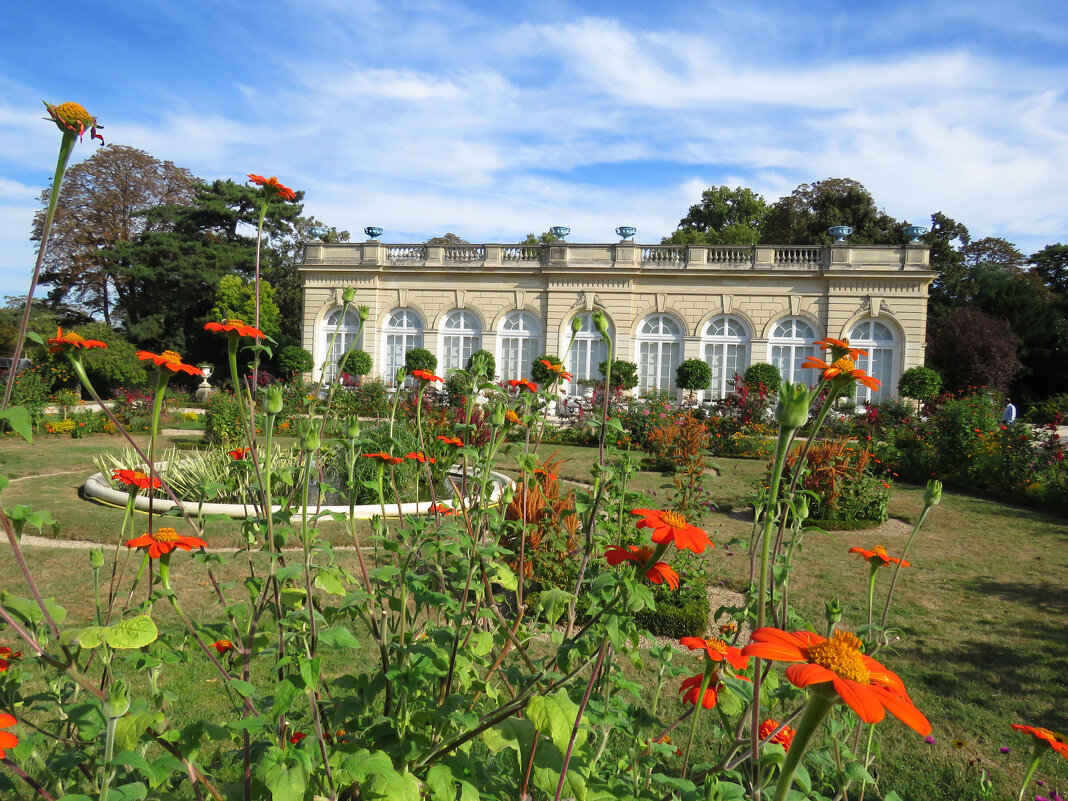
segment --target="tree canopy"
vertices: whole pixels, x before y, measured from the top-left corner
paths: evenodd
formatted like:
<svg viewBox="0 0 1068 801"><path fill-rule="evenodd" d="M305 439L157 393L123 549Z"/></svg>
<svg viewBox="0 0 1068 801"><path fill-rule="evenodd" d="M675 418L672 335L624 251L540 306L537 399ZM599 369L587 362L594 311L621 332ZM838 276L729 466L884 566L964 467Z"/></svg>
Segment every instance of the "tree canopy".
<svg viewBox="0 0 1068 801"><path fill-rule="evenodd" d="M675 232L661 241L665 244L710 244L739 245L754 244L760 240L760 233L768 213L768 205L762 196L746 187L714 186L704 191L700 203L691 206L687 215L681 219Z"/></svg>
<svg viewBox="0 0 1068 801"><path fill-rule="evenodd" d="M900 245L907 241L902 229L904 224L879 209L869 191L859 182L846 178L830 178L810 184L802 184L789 195L778 200L769 208L761 229L761 242L779 244L796 245L828 244L834 240L827 230L832 226L846 225L854 227L849 239L850 243Z"/></svg>

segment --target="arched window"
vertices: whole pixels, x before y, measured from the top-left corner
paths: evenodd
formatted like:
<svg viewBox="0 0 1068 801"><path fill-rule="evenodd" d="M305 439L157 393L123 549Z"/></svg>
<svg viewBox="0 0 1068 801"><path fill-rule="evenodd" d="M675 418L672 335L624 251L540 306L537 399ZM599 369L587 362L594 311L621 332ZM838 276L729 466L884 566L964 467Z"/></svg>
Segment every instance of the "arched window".
<svg viewBox="0 0 1068 801"><path fill-rule="evenodd" d="M389 386L395 385L397 372L404 366L406 353L411 349L423 347L423 325L420 317L414 310L404 308L393 311L388 317L382 331L383 352L382 367L383 378Z"/></svg>
<svg viewBox="0 0 1068 801"><path fill-rule="evenodd" d="M643 392L654 389L669 391L675 389L676 370L681 361L682 345L683 340L680 325L672 318L663 314L656 314L646 318L638 325L636 338L639 380L639 391Z"/></svg>
<svg viewBox="0 0 1068 801"><path fill-rule="evenodd" d="M481 348L481 324L477 316L472 311L458 309L450 312L445 318L442 324L440 339L440 369L445 376L452 370L464 369L471 354Z"/></svg>
<svg viewBox="0 0 1068 801"><path fill-rule="evenodd" d="M351 348L362 349L362 334L358 314L354 308L348 308L342 320L342 309L338 308L328 313L320 330L320 353L325 354L323 369L324 380L333 381L339 376L338 360L343 353Z"/></svg>
<svg viewBox="0 0 1068 801"><path fill-rule="evenodd" d="M585 388L579 385L579 381L586 379L603 380L599 367L600 363L608 358L608 345L604 343L593 322L592 312L585 312L578 316L581 321L580 329L576 336L567 361L567 370L574 378L567 385L569 394L580 395L585 392ZM609 322L610 334L614 333L614 329ZM570 327L567 327L567 336L570 337Z"/></svg>
<svg viewBox="0 0 1068 801"><path fill-rule="evenodd" d="M541 324L532 313L518 310L507 313L501 322L498 329L497 379L504 381L529 377L532 363L542 352L543 344Z"/></svg>
<svg viewBox="0 0 1068 801"><path fill-rule="evenodd" d="M811 370L802 371L801 365L806 357L815 357L817 348L813 343L817 337L808 322L798 318L787 318L776 323L769 341L769 349L770 361L779 369L783 380L810 385L817 383L818 374Z"/></svg>
<svg viewBox="0 0 1068 801"><path fill-rule="evenodd" d="M897 363L897 342L891 329L884 324L873 320L868 320L855 325L849 336L850 346L867 351L867 355L860 355L857 360L857 366L881 382L880 388L874 391L858 383L855 398L857 403L879 402L890 397L896 392Z"/></svg>
<svg viewBox="0 0 1068 801"><path fill-rule="evenodd" d="M710 398L714 400L726 397L735 374L742 374L749 365L749 336L745 323L734 317L722 316L710 320L702 334L701 347L702 357L711 369L712 379L709 392Z"/></svg>

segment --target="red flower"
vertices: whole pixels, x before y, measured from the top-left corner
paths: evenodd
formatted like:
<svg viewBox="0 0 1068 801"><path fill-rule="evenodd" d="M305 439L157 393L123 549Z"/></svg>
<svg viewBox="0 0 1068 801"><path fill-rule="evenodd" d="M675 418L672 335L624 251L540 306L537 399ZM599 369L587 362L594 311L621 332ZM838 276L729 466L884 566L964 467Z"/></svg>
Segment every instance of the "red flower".
<svg viewBox="0 0 1068 801"><path fill-rule="evenodd" d="M61 327L57 327L57 334L55 338L51 338L47 341L49 345L49 353L54 353L74 349L108 348L105 342L94 340L88 340L74 332L69 332L64 334Z"/></svg>
<svg viewBox="0 0 1068 801"><path fill-rule="evenodd" d="M301 732L294 732L289 738L289 742L292 744L297 744L301 742L307 735Z"/></svg>
<svg viewBox="0 0 1068 801"><path fill-rule="evenodd" d="M458 514L457 509L456 508L439 503L434 503L429 507L428 512L430 514L435 514L443 516L449 516Z"/></svg>
<svg viewBox="0 0 1068 801"><path fill-rule="evenodd" d="M703 674L697 674L683 681L680 687L680 692L684 692L683 701L691 705L696 705L700 688L704 678ZM706 688L701 702L703 708L710 709L715 706L718 698L718 675L713 673Z"/></svg>
<svg viewBox="0 0 1068 801"><path fill-rule="evenodd" d="M420 369L415 369L410 373L413 377L429 383L436 382L443 382L444 380L440 377L428 371Z"/></svg>
<svg viewBox="0 0 1068 801"><path fill-rule="evenodd" d="M796 731L785 725L775 736L771 738L770 742L782 745L785 751L789 751L793 739ZM759 739L764 740L774 731L779 727L778 721L769 718L761 723L758 732Z"/></svg>
<svg viewBox="0 0 1068 801"><path fill-rule="evenodd" d="M1031 734L1036 740L1036 744L1043 742L1063 757L1068 759L1068 738L1063 734L1059 733L1040 727L1034 727L1025 725L1011 724L1013 729L1024 733Z"/></svg>
<svg viewBox="0 0 1068 801"><path fill-rule="evenodd" d="M538 389L536 384L526 379L512 379L507 382L510 387L514 389L520 388L524 388L535 394Z"/></svg>
<svg viewBox="0 0 1068 801"><path fill-rule="evenodd" d="M711 660L717 662L726 660L735 670L741 670L747 667L749 661L748 657L744 656L739 648L732 646L717 638L705 638L691 636L680 639L680 644L688 647L691 651L703 649Z"/></svg>
<svg viewBox="0 0 1068 801"><path fill-rule="evenodd" d="M651 540L656 544L674 543L678 549L687 549L697 553L703 553L706 548L713 546L704 531L686 522L685 518L676 512L641 509L633 509L632 514L644 516L637 524L637 528L651 528Z"/></svg>
<svg viewBox="0 0 1068 801"><path fill-rule="evenodd" d="M848 706L866 723L877 723L883 719L887 710L905 724L924 736L930 733L931 725L909 698L903 683L896 674L861 652L861 641L852 633L839 630L829 639L808 631L788 632L766 626L753 632L750 643L742 651L743 655L778 661L797 662L787 669L786 676L796 686L829 685Z"/></svg>
<svg viewBox="0 0 1068 801"><path fill-rule="evenodd" d="M18 738L12 733L5 731L0 731L0 760L6 757L6 749L15 747L18 743ZM0 713L0 729L8 728L16 725L17 721L13 716L7 713Z"/></svg>
<svg viewBox="0 0 1068 801"><path fill-rule="evenodd" d="M190 375L203 375L202 370L194 366L182 363L180 355L176 351L166 350L162 354L157 355L147 351L141 350L135 353L140 360L152 360L157 367L165 368L174 372L184 372Z"/></svg>
<svg viewBox="0 0 1068 801"><path fill-rule="evenodd" d="M421 452L411 452L406 454L404 458L415 460L423 464L430 463L436 463L436 459L428 456Z"/></svg>
<svg viewBox="0 0 1068 801"><path fill-rule="evenodd" d="M459 447L463 447L463 442L459 438L451 436L439 435L436 438L436 439L446 444L453 445Z"/></svg>
<svg viewBox="0 0 1068 801"><path fill-rule="evenodd" d="M814 344L818 345L824 350L831 350L832 357L836 360L844 356L848 356L855 361L859 355L867 355L867 351L850 347L848 340L842 340L831 338L815 341Z"/></svg>
<svg viewBox="0 0 1068 801"><path fill-rule="evenodd" d="M10 661L18 660L22 657L22 653L13 651L10 647L4 646L0 646L0 672L6 671L9 667Z"/></svg>
<svg viewBox="0 0 1068 801"><path fill-rule="evenodd" d="M605 553L606 561L612 566L616 566L625 561L633 562L640 567L648 563L653 554L651 549L634 546L621 547L617 546L610 546ZM665 583L673 590L677 590L679 586L679 578L675 570L665 562L657 562L646 571L645 577L655 584Z"/></svg>
<svg viewBox="0 0 1068 801"><path fill-rule="evenodd" d="M235 649L235 647L232 642L227 639L222 639L212 644L212 647L214 647L220 655Z"/></svg>
<svg viewBox="0 0 1068 801"><path fill-rule="evenodd" d="M878 380L868 375L865 371L855 367L855 362L848 356L843 356L834 361L831 365L813 357L808 357L802 364L803 368L823 369L823 378L827 380L838 378L855 381L877 391L882 383Z"/></svg>
<svg viewBox="0 0 1068 801"><path fill-rule="evenodd" d="M206 331L223 332L236 337L245 336L256 338L265 338L266 336L262 331L246 324L240 319L232 318L222 322L210 322L204 325Z"/></svg>
<svg viewBox="0 0 1068 801"><path fill-rule="evenodd" d="M269 198L277 195L283 199L289 201L296 201L296 195L293 190L281 184L276 177L265 178L259 175L249 174L248 178L249 182L264 187Z"/></svg>
<svg viewBox="0 0 1068 801"><path fill-rule="evenodd" d="M561 379L568 381L571 381L573 377L571 373L564 371L564 367L563 364L554 364L546 360L539 360L540 363L545 366L545 368L554 373Z"/></svg>
<svg viewBox="0 0 1068 801"><path fill-rule="evenodd" d="M112 478L127 487L134 486L140 489L147 489L151 486L153 489L162 487L162 483L160 479L152 477L141 471L137 470L128 470L124 469L115 471L112 475Z"/></svg>
<svg viewBox="0 0 1068 801"><path fill-rule="evenodd" d="M399 457L394 457L384 452L377 452L375 453L371 453L363 454L363 458L380 459L383 463L394 464L398 464L403 462L403 459Z"/></svg>
<svg viewBox="0 0 1068 801"><path fill-rule="evenodd" d="M557 475L548 471L541 467L537 467L532 471L535 476L540 475L544 477L549 480L555 480L559 477Z"/></svg>
<svg viewBox="0 0 1068 801"><path fill-rule="evenodd" d="M871 564L877 564L881 566L887 566L892 563L896 564L900 563L904 567L911 566L906 560L904 561L899 558L888 556L887 552L884 546L880 545L876 545L873 550L869 550L859 547L853 547L849 549L848 553L856 553Z"/></svg>
<svg viewBox="0 0 1068 801"><path fill-rule="evenodd" d="M91 139L100 139L101 143L105 143L103 137L97 133L97 129L104 127L81 105L74 102L68 102L57 105L53 105L46 102L44 104L51 118L63 132L73 133L81 139L87 128L91 130Z"/></svg>
<svg viewBox="0 0 1068 801"><path fill-rule="evenodd" d="M146 547L150 558L158 558L162 555L168 554L177 547L188 552L194 548L206 548L206 542L198 537L178 534L173 528L167 527L157 528L152 534L147 533L126 542L127 546L133 548Z"/></svg>
<svg viewBox="0 0 1068 801"><path fill-rule="evenodd" d="M250 456L252 451L250 447L241 447L228 452L228 454L234 461L243 460Z"/></svg>

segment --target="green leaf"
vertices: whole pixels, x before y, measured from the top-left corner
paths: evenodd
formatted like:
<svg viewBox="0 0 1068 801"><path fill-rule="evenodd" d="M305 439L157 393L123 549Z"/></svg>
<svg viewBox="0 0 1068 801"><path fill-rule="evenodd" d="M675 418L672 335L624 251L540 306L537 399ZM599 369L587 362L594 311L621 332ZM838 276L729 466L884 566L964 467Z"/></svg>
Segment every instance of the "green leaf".
<svg viewBox="0 0 1068 801"><path fill-rule="evenodd" d="M537 729L544 735L549 737L561 754L565 753L579 712L578 704L572 702L563 688L552 696L536 696L528 703L527 716ZM585 740L585 732L580 728L576 736L576 746L581 746Z"/></svg>
<svg viewBox="0 0 1068 801"><path fill-rule="evenodd" d="M0 420L6 420L14 432L32 444L32 428L31 419L28 410L22 406L14 406L0 413Z"/></svg>
<svg viewBox="0 0 1068 801"><path fill-rule="evenodd" d="M46 342L43 336L37 332L29 331L26 335L26 339L30 340L37 344L44 346Z"/></svg>
<svg viewBox="0 0 1068 801"><path fill-rule="evenodd" d="M454 801L455 795L455 780L450 767L440 764L435 764L428 772L426 781L432 801Z"/></svg>
<svg viewBox="0 0 1068 801"><path fill-rule="evenodd" d="M533 771L533 779L534 785L549 797L554 797L563 765L562 754L553 748L539 747L535 753ZM586 787L585 778L575 767L576 760L572 759L565 776L562 788L562 797L574 798L578 801L585 801L586 795Z"/></svg>
<svg viewBox="0 0 1068 801"><path fill-rule="evenodd" d="M115 728L115 746L122 751L132 750L137 746L141 736L149 726L162 724L164 716L159 712L154 712L145 710L127 715L117 720ZM152 779L146 773L146 778Z"/></svg>
<svg viewBox="0 0 1068 801"><path fill-rule="evenodd" d="M105 627L100 626L90 626L85 628L64 630L61 634L60 640L62 644L67 645L75 643L84 648L95 648L104 642Z"/></svg>
<svg viewBox="0 0 1068 801"><path fill-rule="evenodd" d="M10 594L5 591L0 591L0 605L15 613L25 621L35 624L43 621L43 616L37 603L33 600ZM54 597L44 599L44 605L53 619L58 623L66 621L66 610L55 602Z"/></svg>
<svg viewBox="0 0 1068 801"><path fill-rule="evenodd" d="M533 741L535 729L533 723L527 718L509 718L484 732L482 736L486 747L494 754L507 747L514 750L519 754L528 752Z"/></svg>
<svg viewBox="0 0 1068 801"><path fill-rule="evenodd" d="M335 595L344 596L346 591L340 578L335 572L326 570L319 570L314 581L314 586L330 594Z"/></svg>
<svg viewBox="0 0 1068 801"><path fill-rule="evenodd" d="M567 609L570 602L574 595L560 588L552 587L544 590L539 594L535 612L544 613L547 622L551 625L555 625L557 621Z"/></svg>
<svg viewBox="0 0 1068 801"><path fill-rule="evenodd" d="M245 698L251 698L255 696L256 690L255 686L252 683L236 679L231 679L229 684L238 694Z"/></svg>
<svg viewBox="0 0 1068 801"><path fill-rule="evenodd" d="M366 782L361 785L361 797L368 799L388 799L388 801L419 801L420 797L419 782L413 774L406 772L400 773L392 769L386 772L373 774Z"/></svg>
<svg viewBox="0 0 1068 801"><path fill-rule="evenodd" d="M359 640L354 636L350 630L342 626L335 626L318 632L319 643L324 647L333 648L359 648L360 644Z"/></svg>
<svg viewBox="0 0 1068 801"><path fill-rule="evenodd" d="M154 642L158 637L158 631L151 617L145 614L121 621L105 630L105 638L109 646L115 649L129 649L140 648Z"/></svg>
<svg viewBox="0 0 1068 801"><path fill-rule="evenodd" d="M283 715L287 713L300 691L290 679L285 678L276 685L271 713L276 721Z"/></svg>
<svg viewBox="0 0 1068 801"><path fill-rule="evenodd" d="M860 762L850 762L845 767L845 772L846 776L854 781L874 784L875 780Z"/></svg>
<svg viewBox="0 0 1068 801"><path fill-rule="evenodd" d="M270 792L272 801L303 801L307 787L310 771L310 760L307 754L299 749L289 749L288 753L272 745L256 764L256 774L263 782Z"/></svg>
<svg viewBox="0 0 1068 801"><path fill-rule="evenodd" d="M518 587L518 580L514 572L506 565L502 563L491 563L488 567L488 573L493 581L499 584L507 591L516 591Z"/></svg>

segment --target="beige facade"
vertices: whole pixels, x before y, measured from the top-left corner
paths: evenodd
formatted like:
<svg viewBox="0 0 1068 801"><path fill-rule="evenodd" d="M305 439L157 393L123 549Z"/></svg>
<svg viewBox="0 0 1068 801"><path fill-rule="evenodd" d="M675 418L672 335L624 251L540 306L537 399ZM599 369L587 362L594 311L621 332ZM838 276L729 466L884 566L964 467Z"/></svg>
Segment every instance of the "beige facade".
<svg viewBox="0 0 1068 801"><path fill-rule="evenodd" d="M836 244L828 246L642 246L628 241L604 245L557 243L545 246L472 245L456 246L394 245L370 241L360 244L308 244L302 269L304 292L304 347L314 355L316 365L334 364L327 354L346 286L356 289L356 304L366 304L371 311L358 345L372 355L375 373L388 381L408 348L423 346L439 357L439 374L462 365L472 350L482 348L496 355L499 378L529 377L529 360L541 353L565 354L575 315L588 315L566 363L577 378L601 378L596 366L605 355L589 325L588 313L600 308L612 323L618 358L639 363L643 389L674 389L674 367L685 358L706 359L715 375L706 397L725 393L724 380L754 362L775 362L785 376L812 382L814 373L799 370L805 355L820 355L810 341L822 337L847 338L872 352L859 364L884 382L878 397L894 395L901 371L923 363L928 287L933 278L927 248ZM353 317L332 348L338 354L351 343Z"/></svg>

